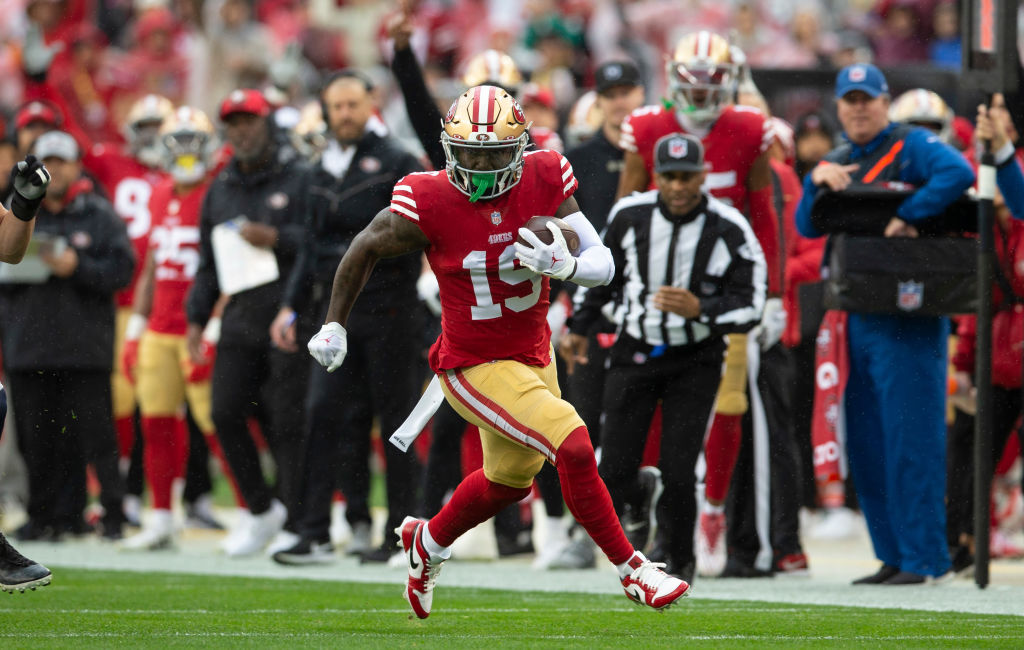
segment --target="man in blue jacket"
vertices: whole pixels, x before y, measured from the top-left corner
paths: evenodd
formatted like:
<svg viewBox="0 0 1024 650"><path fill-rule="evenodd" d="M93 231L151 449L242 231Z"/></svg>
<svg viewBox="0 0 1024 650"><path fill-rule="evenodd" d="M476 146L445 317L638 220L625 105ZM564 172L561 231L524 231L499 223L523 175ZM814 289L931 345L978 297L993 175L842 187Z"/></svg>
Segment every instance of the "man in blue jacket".
<svg viewBox="0 0 1024 650"><path fill-rule="evenodd" d="M850 312L847 328L850 367L845 396L846 445L849 464L877 557L884 563L879 571L853 584L918 585L948 574L950 563L945 537L944 491L945 487L945 412L948 318L938 317ZM854 183L869 184L898 181L915 186L917 190L901 204L884 229L887 237L918 235L915 223L940 213L974 182L974 172L961 155L926 129L888 122L889 87L882 72L870 64L854 64L839 71L836 84L837 111L845 141L805 178L804 193L796 215L797 228L807 238L824 235L811 222L811 207L819 189L843 190Z"/></svg>

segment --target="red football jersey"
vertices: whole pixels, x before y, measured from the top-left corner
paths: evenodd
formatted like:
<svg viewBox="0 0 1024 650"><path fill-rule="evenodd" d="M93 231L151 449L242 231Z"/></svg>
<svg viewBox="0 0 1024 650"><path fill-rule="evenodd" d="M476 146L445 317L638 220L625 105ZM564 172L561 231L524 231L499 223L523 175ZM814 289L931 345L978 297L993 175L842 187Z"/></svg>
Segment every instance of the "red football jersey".
<svg viewBox="0 0 1024 650"><path fill-rule="evenodd" d="M550 363L550 332L546 318L549 305L549 280L519 266L513 245L522 226L533 216L551 216L579 186L568 161L558 152L543 150L525 153L521 180L509 191L493 199L474 203L452 185L444 172L411 173L395 185L390 210L418 225L431 243L425 253L439 283L442 312L442 333L430 350L429 363L434 372L506 359L542 367Z"/></svg>
<svg viewBox="0 0 1024 650"><path fill-rule="evenodd" d="M141 272L147 247L147 238L151 225L149 203L154 187L168 176L165 172L148 167L114 145L95 145L84 154L83 166L99 183L109 198L116 212L124 221L136 255L137 262L131 284L116 294L116 304L120 307L131 306L136 283Z"/></svg>
<svg viewBox="0 0 1024 650"><path fill-rule="evenodd" d="M155 266L152 306L148 326L153 331L165 334L182 335L186 334L187 322L185 312L185 299L194 279L199 263L199 218L202 202L209 183L203 183L185 194L179 195L175 193L173 180L168 178L155 187L149 205L153 218L153 226L149 238L149 248L153 251Z"/></svg>
<svg viewBox="0 0 1024 650"><path fill-rule="evenodd" d="M747 193L746 180L753 163L771 144L773 138L769 122L758 109L744 106L727 106L702 139L705 150L705 161L708 171L704 188L714 196L747 213ZM636 110L623 121L620 146L626 150L639 154L643 159L650 178L649 190L654 188L653 157L655 144L660 138L673 133L688 133L678 120L674 112L661 106L647 106Z"/></svg>

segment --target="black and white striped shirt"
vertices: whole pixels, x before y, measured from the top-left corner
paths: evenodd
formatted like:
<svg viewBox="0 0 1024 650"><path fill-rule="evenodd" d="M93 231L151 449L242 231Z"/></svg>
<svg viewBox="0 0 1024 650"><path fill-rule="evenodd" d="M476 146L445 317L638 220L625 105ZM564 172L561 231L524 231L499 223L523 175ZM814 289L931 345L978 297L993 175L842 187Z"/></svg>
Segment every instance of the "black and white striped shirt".
<svg viewBox="0 0 1024 650"><path fill-rule="evenodd" d="M622 198L613 207L604 236L605 245L611 250L615 263L615 276L609 285L589 289L576 295L576 308L570 323L570 331L585 335L607 303L616 303L615 318L620 332L653 346L678 346L697 343L715 335L749 331L759 323L766 296L766 264L762 250L745 217L737 210L707 195L695 209L684 215L671 216L659 201L656 189ZM701 300L701 314L695 320L654 308L652 298L662 285L688 288Z"/></svg>

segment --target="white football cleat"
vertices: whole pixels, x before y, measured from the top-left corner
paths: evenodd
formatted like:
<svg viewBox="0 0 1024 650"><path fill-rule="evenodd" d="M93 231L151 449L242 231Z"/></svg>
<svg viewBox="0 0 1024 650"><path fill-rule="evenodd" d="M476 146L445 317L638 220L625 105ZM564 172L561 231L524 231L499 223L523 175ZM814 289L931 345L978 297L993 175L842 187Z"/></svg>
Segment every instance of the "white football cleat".
<svg viewBox="0 0 1024 650"><path fill-rule="evenodd" d="M698 575L709 577L716 577L721 575L725 568L727 557L725 546L723 541L726 527L725 513L701 512L699 518L696 557L696 568Z"/></svg>
<svg viewBox="0 0 1024 650"><path fill-rule="evenodd" d="M666 565L662 563L652 563L640 551L636 551L628 563L632 571L620 580L626 595L635 603L658 610L663 610L671 606L678 600L689 595L690 586L687 582L666 573L662 570Z"/></svg>
<svg viewBox="0 0 1024 650"><path fill-rule="evenodd" d="M224 550L229 557L241 557L256 554L263 550L268 544L282 529L287 517L287 510L281 502L275 499L267 511L258 515L251 515L248 524L232 545L224 544Z"/></svg>
<svg viewBox="0 0 1024 650"><path fill-rule="evenodd" d="M124 550L156 550L170 548L173 544L173 535L174 531L173 516L170 510L159 509L151 512L148 519L144 518L142 528L140 532L119 542L118 548Z"/></svg>
<svg viewBox="0 0 1024 650"><path fill-rule="evenodd" d="M372 529L370 523L359 521L352 528L352 534L345 551L347 555L361 555L373 550L372 541Z"/></svg>
<svg viewBox="0 0 1024 650"><path fill-rule="evenodd" d="M268 557L272 557L275 553L289 549L299 543L301 537L297 534L287 530L280 530L274 537L267 546L265 552Z"/></svg>
<svg viewBox="0 0 1024 650"><path fill-rule="evenodd" d="M395 529L400 538L400 542L405 556L409 575L404 595L418 618L423 619L427 618L431 611L434 585L439 574L444 560L431 558L422 543L422 536L426 521L406 516L401 526Z"/></svg>

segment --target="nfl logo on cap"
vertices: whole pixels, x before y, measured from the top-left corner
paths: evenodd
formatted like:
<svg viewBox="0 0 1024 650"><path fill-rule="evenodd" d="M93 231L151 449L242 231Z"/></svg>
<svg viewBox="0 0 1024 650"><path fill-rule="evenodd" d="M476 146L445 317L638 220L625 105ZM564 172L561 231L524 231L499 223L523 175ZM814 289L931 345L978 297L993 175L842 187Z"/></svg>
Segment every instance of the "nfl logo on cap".
<svg viewBox="0 0 1024 650"><path fill-rule="evenodd" d="M849 77L850 81L856 83L864 81L866 77L866 71L864 67L860 66L855 66L850 70Z"/></svg>
<svg viewBox="0 0 1024 650"><path fill-rule="evenodd" d="M688 143L685 139L677 138L670 141L669 146L668 153L670 157L678 159L685 158L688 151Z"/></svg>

